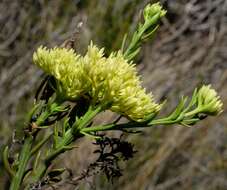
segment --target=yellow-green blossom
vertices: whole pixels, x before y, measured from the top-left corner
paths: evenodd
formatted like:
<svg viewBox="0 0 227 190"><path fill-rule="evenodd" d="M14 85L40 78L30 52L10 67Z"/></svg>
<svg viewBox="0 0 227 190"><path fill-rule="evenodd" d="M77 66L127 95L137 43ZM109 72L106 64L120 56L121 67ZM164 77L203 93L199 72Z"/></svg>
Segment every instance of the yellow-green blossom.
<svg viewBox="0 0 227 190"><path fill-rule="evenodd" d="M44 47L40 47L37 51L33 56L34 63L44 70L47 73L53 76L58 80L59 84L57 89L61 95L68 99L75 99L88 90L85 82L86 78L84 78L83 68L83 64L81 60L81 57L75 53L73 49L59 48L48 49Z"/></svg>
<svg viewBox="0 0 227 190"><path fill-rule="evenodd" d="M165 16L166 12L167 11L163 10L161 5L159 4L161 3L155 3L153 4L149 4L145 7L143 12L144 16L145 21L146 20L149 20L156 15L158 15L161 19L161 17Z"/></svg>
<svg viewBox="0 0 227 190"><path fill-rule="evenodd" d="M220 98L215 90L211 88L211 85L203 85L199 90L197 96L198 106L204 113L212 115L216 115L220 114L223 110L223 104Z"/></svg>
<svg viewBox="0 0 227 190"><path fill-rule="evenodd" d="M89 80L92 88L90 92L94 102L99 102L104 105L111 105L110 109L115 112L119 113L133 120L138 121L142 121L146 118L153 113L157 113L160 109L160 105L155 103L152 94L146 94L145 89L141 87L141 83L136 71L135 64L129 63L125 60L121 52L113 53L107 58L103 56L103 49L99 50L96 46L91 45L88 47L88 51L85 57L86 73L88 73Z"/></svg>
<svg viewBox="0 0 227 190"><path fill-rule="evenodd" d="M110 109L115 112L119 113L135 121L143 121L151 115L156 113L160 110L161 106L155 103L152 94L146 94L145 89L141 87L141 83L136 71L135 64L126 62L121 52L113 53L108 57L104 57L104 49L99 49L95 46L91 44L88 48L87 54L83 57L77 55L74 51L63 48L56 48L48 50L42 47L37 50L33 57L35 64L42 68L46 72L54 76L60 83L58 91L63 94L65 98L70 100L79 98L84 94L88 94L91 99L91 104L95 105L99 104L106 108Z"/></svg>

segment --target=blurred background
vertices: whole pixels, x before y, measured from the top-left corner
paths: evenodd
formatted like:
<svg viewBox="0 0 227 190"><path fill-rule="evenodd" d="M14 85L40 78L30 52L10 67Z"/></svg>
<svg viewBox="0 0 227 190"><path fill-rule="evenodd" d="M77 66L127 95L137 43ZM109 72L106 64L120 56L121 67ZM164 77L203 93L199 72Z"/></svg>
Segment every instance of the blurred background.
<svg viewBox="0 0 227 190"><path fill-rule="evenodd" d="M119 49L123 37L126 32L132 33L141 17L141 9L149 2L156 2L145 0L26 0L0 0L0 149L12 140L12 132L17 128L23 126L25 113L29 110L33 102L34 94L44 73L32 64L32 54L40 44L52 47L62 44L66 40L72 37L76 39L75 44L77 52L83 53L91 40L100 47L106 47L106 53ZM203 84L211 84L219 93L224 103L226 111L227 99L227 0L161 0L161 4L168 10L166 17L163 19L155 39L145 44L137 61L139 71L142 75L145 87L155 95L157 101L168 100L167 106L163 109L162 114L166 114L175 107L181 95L191 95L194 88ZM179 126L159 126L144 130L142 133L128 135L127 140L134 144L137 151L133 159L123 164L124 175L110 184L101 173L81 182L80 187L74 187L68 183L58 189L91 189L156 190L227 190L227 114L225 110L219 117L211 117L190 128ZM59 163L71 168L75 176L80 174L94 159L93 154L92 141L88 139L79 142L80 148L72 151L66 155L61 157ZM0 190L7 181L7 176L2 169L2 164L0 160ZM107 121L111 119L112 115L101 118Z"/></svg>

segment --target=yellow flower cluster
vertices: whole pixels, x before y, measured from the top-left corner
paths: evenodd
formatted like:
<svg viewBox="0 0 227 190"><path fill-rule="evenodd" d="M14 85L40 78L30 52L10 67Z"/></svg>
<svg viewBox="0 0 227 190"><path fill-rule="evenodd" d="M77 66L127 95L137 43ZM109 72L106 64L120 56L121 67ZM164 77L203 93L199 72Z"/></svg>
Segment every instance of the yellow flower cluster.
<svg viewBox="0 0 227 190"><path fill-rule="evenodd" d="M48 48L42 46L38 48L37 52L34 53L33 58L34 63L44 70L47 73L55 77L60 84L57 89L61 95L70 100L75 99L79 97L84 93L87 92L88 87L86 82L85 81L87 80L84 75L83 70L83 64L79 55L76 54L73 49L60 48L46 49Z"/></svg>
<svg viewBox="0 0 227 190"><path fill-rule="evenodd" d="M166 12L166 11L162 9L162 7L159 2L158 3L150 4L148 4L145 8L143 12L145 20L150 20L153 18L151 17L157 16L161 17L160 18L164 16L165 16Z"/></svg>
<svg viewBox="0 0 227 190"><path fill-rule="evenodd" d="M223 110L223 104L220 98L215 90L211 88L211 85L203 85L199 90L197 95L198 107L205 113L212 115L216 115L220 114Z"/></svg>
<svg viewBox="0 0 227 190"><path fill-rule="evenodd" d="M135 64L129 63L125 60L121 52L113 53L108 57L104 57L104 49L99 49L95 46L91 44L88 48L87 54L83 57L76 54L73 50L69 50L62 48L56 48L49 50L42 47L37 50L33 57L35 64L42 68L46 72L54 76L60 82L66 98L71 100L79 97L84 94L89 94L92 104L100 104L104 106L109 106L109 109L113 111L121 114L135 121L143 121L151 115L156 113L160 110L161 105L155 103L152 94L146 94L145 89L141 87L141 83L136 71Z"/></svg>
<svg viewBox="0 0 227 190"><path fill-rule="evenodd" d="M145 89L141 87L140 81L136 71L135 64L129 63L125 60L121 52L113 53L106 59L103 55L103 49L99 50L96 46L89 46L88 51L84 59L85 61L85 69L88 74L92 89L91 90L91 96L94 102L111 103L111 110L115 112L120 113L136 121L141 121L148 117L151 113L156 113L160 110L161 106L155 103L152 94L146 94Z"/></svg>

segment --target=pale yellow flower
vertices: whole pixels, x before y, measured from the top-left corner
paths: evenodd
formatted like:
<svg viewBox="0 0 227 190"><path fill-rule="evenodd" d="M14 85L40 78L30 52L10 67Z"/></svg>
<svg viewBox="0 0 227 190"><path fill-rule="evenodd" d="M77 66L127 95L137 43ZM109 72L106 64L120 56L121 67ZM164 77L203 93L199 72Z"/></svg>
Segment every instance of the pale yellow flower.
<svg viewBox="0 0 227 190"><path fill-rule="evenodd" d="M141 87L141 83L136 71L135 64L127 62L124 58L121 52L113 53L107 58L103 56L103 49L99 50L96 46L91 45L88 47L88 51L85 57L86 73L88 73L89 80L92 88L90 94L94 103L99 102L104 105L111 105L110 109L115 112L119 113L133 120L138 121L143 121L153 113L156 113L160 110L161 106L155 103L152 94L146 94L145 89Z"/></svg>
<svg viewBox="0 0 227 190"><path fill-rule="evenodd" d="M44 47L41 47L34 53L33 57L34 63L44 70L47 73L55 77L59 83L58 90L60 94L66 98L71 100L77 98L87 91L87 87L85 82L83 82L87 79L83 77L86 75L83 73L83 65L81 57L74 52L74 50L70 49L71 50L64 48L58 48L48 49Z"/></svg>
<svg viewBox="0 0 227 190"><path fill-rule="evenodd" d="M80 98L83 94L87 94L91 99L91 104L96 105L98 104L103 106L103 108L108 109L121 114L135 121L145 121L151 114L155 114L160 110L161 106L155 103L152 94L146 94L145 90L142 86L135 67L135 64L126 62L121 52L113 53L108 57L104 57L104 49L99 49L91 43L86 54L84 57L77 55L74 51L63 48L56 48L48 50L42 47L37 50L33 57L35 64L42 68L46 72L52 75L60 82L59 93L62 93L67 99L72 100Z"/></svg>
<svg viewBox="0 0 227 190"><path fill-rule="evenodd" d="M200 108L204 113L212 115L216 115L220 114L223 110L223 104L220 98L215 90L211 88L211 85L203 85L199 90L197 96L199 97L197 98L198 104L198 108Z"/></svg>
<svg viewBox="0 0 227 190"><path fill-rule="evenodd" d="M166 12L163 8L162 10L162 5L161 7L160 3L155 3L153 4L149 4L145 6L147 7L145 7L143 12L144 16L145 21L146 20L149 20L156 15L160 17L160 18L164 16L165 16Z"/></svg>

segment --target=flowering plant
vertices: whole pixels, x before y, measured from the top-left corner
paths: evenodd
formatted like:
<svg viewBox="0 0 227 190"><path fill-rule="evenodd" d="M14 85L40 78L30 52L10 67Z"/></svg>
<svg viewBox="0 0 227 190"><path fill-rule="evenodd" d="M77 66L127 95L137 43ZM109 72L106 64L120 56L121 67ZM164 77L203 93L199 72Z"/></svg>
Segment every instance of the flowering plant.
<svg viewBox="0 0 227 190"><path fill-rule="evenodd" d="M141 84L141 80L136 70L134 59L140 51L142 43L148 39L152 38L159 25L159 21L167 13L162 8L159 3L146 6L143 13L144 19L144 23L139 23L138 28L133 35L131 41L126 48L125 37L120 50L116 52L112 52L109 56L105 56L104 49L100 49L91 42L84 56L80 55L72 49L64 47L57 47L50 49L40 46L33 56L33 60L35 64L48 74L38 89L34 106L28 115L27 125L24 129L24 141L18 157L15 156L12 164L8 162L9 150L7 145L3 153L5 167L12 179L10 189L16 190L25 185L25 189L45 185L42 180L47 177L55 182L65 170L63 169L53 169L52 162L61 154L74 148L73 143L78 139L87 136L97 139L97 144L101 146L106 138L109 145L118 144L118 152L120 149L124 158L128 159L134 151L126 155L125 148L122 152L122 146L126 147L127 151L132 150L132 145L125 143L121 144L118 140L110 140L106 137L98 135L97 132L113 130L118 130L123 131L127 129L131 129L149 127L156 125L166 125L179 124L185 126L190 126L205 118L204 116L221 114L223 105L215 90L209 85L205 85L200 88L195 90L191 98L183 97L177 106L168 116L160 118L158 115L164 104L155 101L152 93L147 93ZM107 124L93 125L92 121L97 115L106 110L110 110L117 113L121 117L126 117L129 122L121 123L117 120ZM37 142L37 135L42 132L45 128L50 128L50 133L46 134L41 141ZM104 167L108 178L121 174L108 170L108 163ZM51 145L46 154L41 157L41 150L47 143L48 141ZM99 159L105 162L110 159L100 155ZM110 151L109 155L114 154ZM58 122L63 125L57 125ZM100 165L97 164L92 167Z"/></svg>

